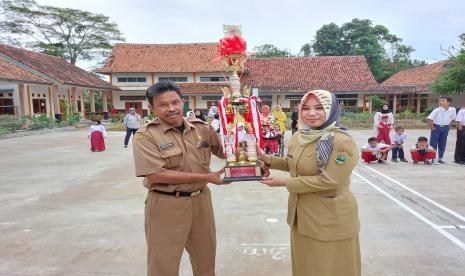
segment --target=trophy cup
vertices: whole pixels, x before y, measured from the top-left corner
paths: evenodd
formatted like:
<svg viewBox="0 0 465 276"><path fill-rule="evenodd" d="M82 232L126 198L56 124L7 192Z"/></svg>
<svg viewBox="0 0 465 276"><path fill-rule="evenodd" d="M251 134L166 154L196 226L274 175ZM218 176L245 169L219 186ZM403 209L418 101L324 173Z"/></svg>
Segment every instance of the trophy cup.
<svg viewBox="0 0 465 276"><path fill-rule="evenodd" d="M231 73L230 86L222 88L223 96L218 104L218 109L220 117L220 133L224 151L226 157L225 176L224 180L228 182L239 181L262 180L261 170L257 158L257 144L261 149L262 141L262 133L260 115L258 104L261 100L256 96L251 96L249 88L246 86L241 89L240 77L238 73L243 72L247 58L246 51L246 43L241 36L241 32L240 27L228 25L224 27L226 37L220 40L220 56L225 66L227 71Z"/></svg>

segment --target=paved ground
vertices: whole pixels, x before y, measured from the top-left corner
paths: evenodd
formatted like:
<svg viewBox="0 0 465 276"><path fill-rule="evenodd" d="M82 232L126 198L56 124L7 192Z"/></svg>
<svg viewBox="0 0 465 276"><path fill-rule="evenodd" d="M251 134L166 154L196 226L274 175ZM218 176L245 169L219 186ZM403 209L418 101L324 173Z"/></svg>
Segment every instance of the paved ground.
<svg viewBox="0 0 465 276"><path fill-rule="evenodd" d="M84 130L0 140L0 275L145 275L145 244L143 228L143 205L146 193L139 180L133 177L132 150L122 148L123 133L111 132L107 141L108 150L101 153L90 153ZM353 175L352 188L358 200L362 227L361 236L363 275L465 275L465 168L456 164L428 166L410 164L367 165L360 164ZM219 187L212 186L218 235L217 275L290 275L289 229L285 222L287 193L284 189L271 189L256 182L248 182ZM455 131L450 133L446 159L451 161L455 140ZM370 131L353 131L352 134L359 144L364 143ZM192 275L188 259L184 255L181 275ZM426 130L409 130L410 143ZM218 168L224 163L214 158L213 167ZM287 175L273 170L272 174Z"/></svg>

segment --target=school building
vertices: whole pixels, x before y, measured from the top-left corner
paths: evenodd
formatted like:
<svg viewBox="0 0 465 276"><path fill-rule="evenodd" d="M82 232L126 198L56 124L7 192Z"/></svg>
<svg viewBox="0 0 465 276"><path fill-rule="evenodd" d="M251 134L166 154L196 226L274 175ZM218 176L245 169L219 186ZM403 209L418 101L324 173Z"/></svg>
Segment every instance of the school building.
<svg viewBox="0 0 465 276"><path fill-rule="evenodd" d="M31 51L0 43L0 115L6 114L19 116L31 116L37 114L46 114L59 120L65 119L68 111L81 113L84 117L86 112L95 112L94 92L102 93L102 108L104 116L108 117L107 99L111 97L110 90L120 90L116 87L111 87L109 83L101 79L97 76L67 62L61 58ZM90 110L85 111L84 98L86 92L90 96Z"/></svg>
<svg viewBox="0 0 465 276"><path fill-rule="evenodd" d="M430 106L437 106L439 95L430 89L430 87L437 77L445 68L447 61L439 62L414 68L403 70L398 72L382 83L380 94L389 104L393 108L393 112L402 111L409 109L414 111L418 114ZM463 95L452 95L452 106L458 108L465 105Z"/></svg>
<svg viewBox="0 0 465 276"><path fill-rule="evenodd" d="M206 110L220 99L222 95L221 87L228 85L229 76L222 63L218 59L218 43L156 44L136 44L123 43L115 45L111 55L104 67L97 69L98 72L109 76L110 84L119 87L122 91L112 91L112 104L120 111L125 112L130 107L135 107L138 113L146 115L148 111L144 93L149 86L160 80L172 80L177 82L181 89L185 102L185 109L201 109ZM375 80L363 56L344 56L342 57L300 57L278 58L249 58L246 65L246 69L241 74L242 82L250 87L253 93L258 93L264 104L273 106L279 104L287 111L307 92L313 89L325 89L336 93L345 108L362 108L364 95L379 91L379 85Z"/></svg>

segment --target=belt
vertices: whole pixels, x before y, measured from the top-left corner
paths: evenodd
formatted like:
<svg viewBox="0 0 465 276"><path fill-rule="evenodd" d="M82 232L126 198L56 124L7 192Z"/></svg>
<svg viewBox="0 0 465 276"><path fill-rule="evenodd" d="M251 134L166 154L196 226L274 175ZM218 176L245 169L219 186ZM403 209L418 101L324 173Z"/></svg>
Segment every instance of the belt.
<svg viewBox="0 0 465 276"><path fill-rule="evenodd" d="M190 192L167 192L156 190L151 190L154 192L161 194L173 196L180 197L194 197L199 195L203 190L202 188L202 190Z"/></svg>
<svg viewBox="0 0 465 276"><path fill-rule="evenodd" d="M443 125L433 124L436 126L441 128L450 126L448 125Z"/></svg>

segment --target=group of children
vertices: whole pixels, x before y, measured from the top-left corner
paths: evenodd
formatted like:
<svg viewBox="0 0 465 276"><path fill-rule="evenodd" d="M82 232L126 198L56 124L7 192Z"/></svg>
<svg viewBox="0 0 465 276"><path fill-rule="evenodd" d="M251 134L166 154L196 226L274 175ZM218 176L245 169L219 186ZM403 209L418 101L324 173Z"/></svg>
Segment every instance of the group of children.
<svg viewBox="0 0 465 276"><path fill-rule="evenodd" d="M389 123L389 119L388 115L383 115L381 121L378 126L378 133L377 137L372 137L368 139L368 143L362 147L362 158L366 164L373 162L384 163L387 161L389 152L392 150L392 162L407 162L409 161L405 158L404 147L407 137L402 126L395 127L395 131L391 142L390 132L393 126ZM437 152L428 143L428 139L422 136L418 138L417 143L410 148L411 157L414 164L418 164L419 161L430 166L435 158Z"/></svg>

